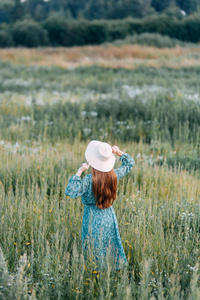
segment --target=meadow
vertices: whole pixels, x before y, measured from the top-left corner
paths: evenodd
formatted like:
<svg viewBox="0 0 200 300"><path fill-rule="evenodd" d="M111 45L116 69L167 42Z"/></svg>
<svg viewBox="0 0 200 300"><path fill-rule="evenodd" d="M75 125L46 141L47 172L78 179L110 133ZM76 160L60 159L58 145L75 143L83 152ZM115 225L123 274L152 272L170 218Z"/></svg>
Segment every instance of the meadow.
<svg viewBox="0 0 200 300"><path fill-rule="evenodd" d="M107 46L107 53L99 47L60 49L18 49L0 50L0 218L0 299L173 299L200 299L199 271L200 241L199 235L200 217L200 86L199 48L183 48L161 49L136 46ZM63 194L69 179L84 160L84 154L87 144L92 138L115 144L134 157L136 163L131 173L119 183L117 199L114 204L122 240L128 262L128 267L119 271L113 270L108 257L106 270L99 270L92 260L84 261L81 246L81 222L83 211L81 199L72 199ZM82 59L76 61L74 55Z"/></svg>

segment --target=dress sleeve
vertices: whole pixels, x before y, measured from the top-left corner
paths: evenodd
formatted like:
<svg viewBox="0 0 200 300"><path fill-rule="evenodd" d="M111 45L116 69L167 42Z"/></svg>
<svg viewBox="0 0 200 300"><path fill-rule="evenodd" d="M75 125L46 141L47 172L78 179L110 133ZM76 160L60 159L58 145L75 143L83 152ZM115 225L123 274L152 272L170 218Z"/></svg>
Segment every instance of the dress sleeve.
<svg viewBox="0 0 200 300"><path fill-rule="evenodd" d="M128 172L130 172L134 165L135 165L135 161L134 160L129 154L125 153L124 152L120 159L122 162L122 163L121 167L120 167L116 169L115 168L115 172L117 176L117 178L118 180L125 176Z"/></svg>
<svg viewBox="0 0 200 300"><path fill-rule="evenodd" d="M71 197L71 198L75 198L81 196L85 193L86 193L89 185L89 180L88 176L84 177L82 181L79 176L76 175L73 175L69 180L69 182L66 188L65 193L67 195Z"/></svg>

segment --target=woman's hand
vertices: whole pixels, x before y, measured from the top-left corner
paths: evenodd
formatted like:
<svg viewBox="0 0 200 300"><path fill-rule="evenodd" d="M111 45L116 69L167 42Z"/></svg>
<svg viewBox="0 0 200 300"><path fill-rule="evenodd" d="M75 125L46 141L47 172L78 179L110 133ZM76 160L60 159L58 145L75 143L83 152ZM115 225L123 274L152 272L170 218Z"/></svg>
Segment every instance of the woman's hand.
<svg viewBox="0 0 200 300"><path fill-rule="evenodd" d="M87 164L88 163L83 163L79 169L78 170L76 174L77 176L81 176L82 172L83 172L89 169L90 165L89 163Z"/></svg>
<svg viewBox="0 0 200 300"><path fill-rule="evenodd" d="M124 152L121 151L118 146L116 146L116 145L112 147L112 153L113 153L119 156L123 156L122 155Z"/></svg>

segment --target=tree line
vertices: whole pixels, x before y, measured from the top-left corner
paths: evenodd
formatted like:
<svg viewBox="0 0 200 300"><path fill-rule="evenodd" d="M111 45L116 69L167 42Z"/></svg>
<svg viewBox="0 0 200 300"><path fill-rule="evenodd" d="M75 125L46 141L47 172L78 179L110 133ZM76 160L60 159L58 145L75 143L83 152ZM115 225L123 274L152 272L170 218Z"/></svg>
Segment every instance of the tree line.
<svg viewBox="0 0 200 300"><path fill-rule="evenodd" d="M99 19L123 19L129 17L139 18L156 13L161 13L165 11L169 13L173 10L177 12L181 10L186 15L196 12L200 6L200 0L125 0L60 0L0 0L0 23L4 22L9 23L21 20L24 16L28 15L36 21L43 21L53 14L75 19L80 18L85 18L90 20Z"/></svg>
<svg viewBox="0 0 200 300"><path fill-rule="evenodd" d="M111 42L117 39L124 39L129 35L145 33L143 32L157 33L184 41L196 43L200 41L200 13L198 13L198 4L200 0L105 0L81 0L77 1L71 0L1 0L0 5L0 47L19 46L33 47L44 46L69 46L93 44L100 44L106 42Z"/></svg>

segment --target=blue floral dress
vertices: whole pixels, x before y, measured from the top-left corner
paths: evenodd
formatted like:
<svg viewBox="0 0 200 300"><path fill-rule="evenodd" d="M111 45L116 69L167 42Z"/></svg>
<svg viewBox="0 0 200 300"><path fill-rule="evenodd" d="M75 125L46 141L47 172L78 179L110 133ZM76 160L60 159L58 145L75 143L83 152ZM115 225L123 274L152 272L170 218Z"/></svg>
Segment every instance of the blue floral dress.
<svg viewBox="0 0 200 300"><path fill-rule="evenodd" d="M81 196L82 202L84 205L84 211L82 223L82 244L85 256L89 245L93 244L93 246L96 252L95 256L96 260L102 265L106 260L106 256L109 251L116 264L117 269L127 264L126 258L122 244L118 228L118 225L116 217L115 212L112 206L105 209L101 209L96 206L96 201L93 194L92 187L92 174L90 174L81 179L79 176L75 175L71 177L64 193L72 198L75 198ZM135 163L134 159L128 154L125 153L121 156L122 166L114 170L117 176L118 181L123 177L129 172L130 172Z"/></svg>

